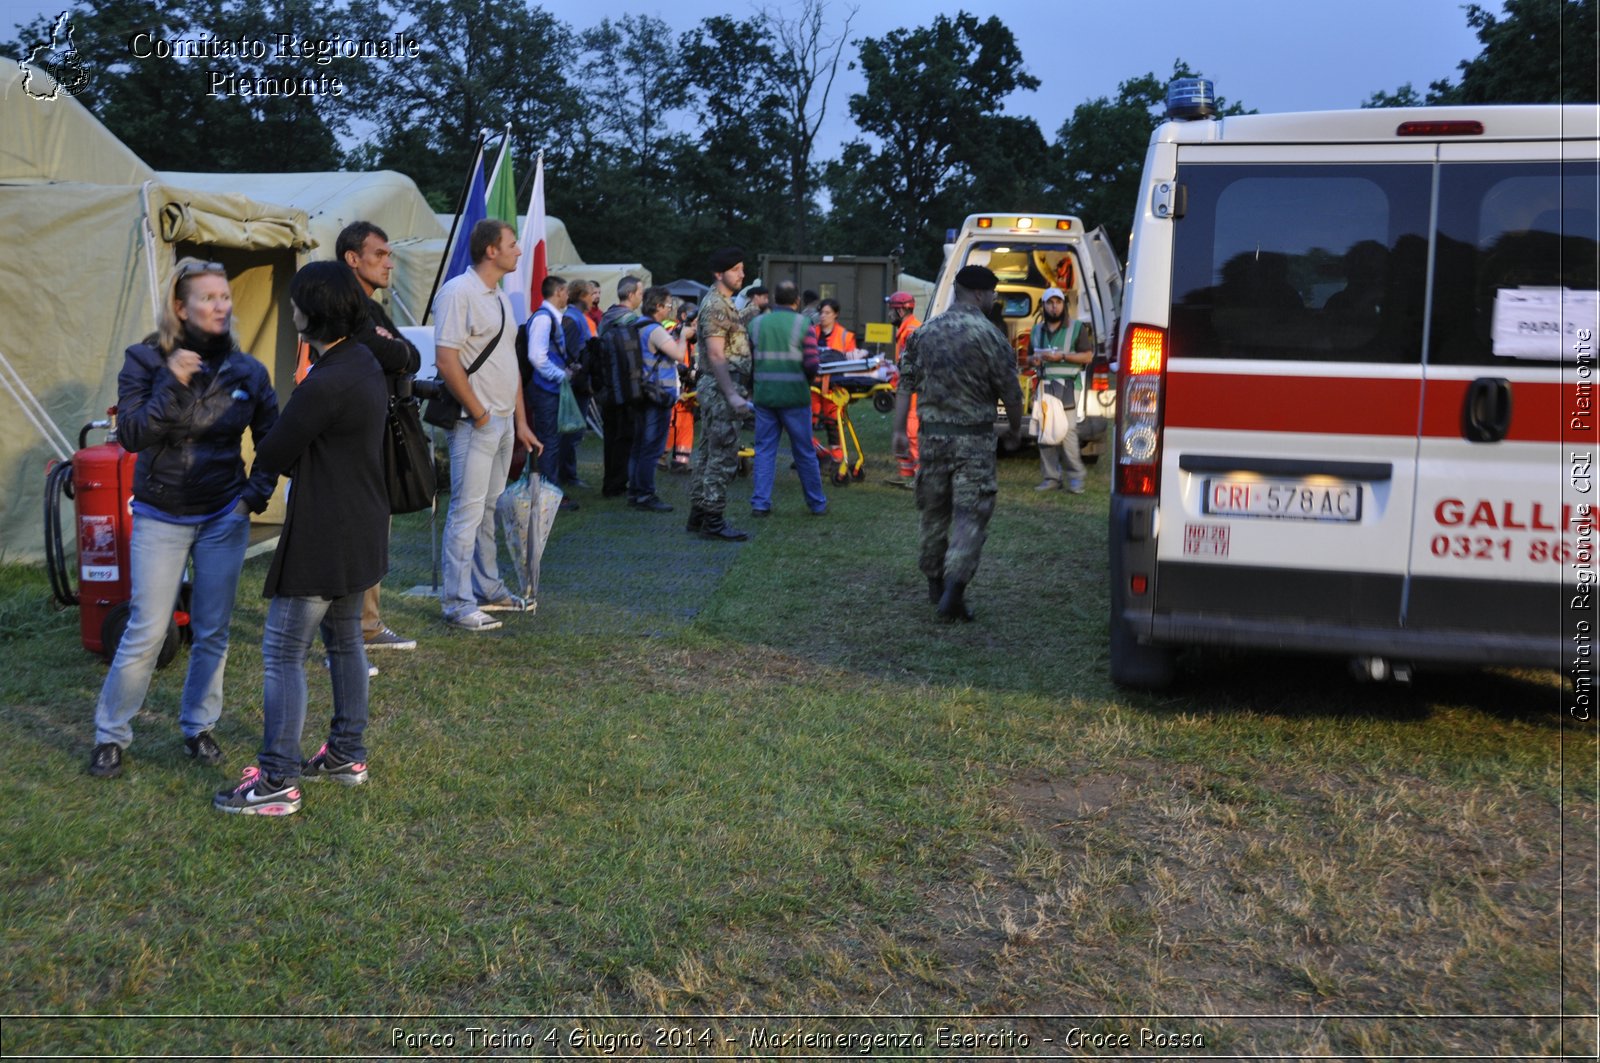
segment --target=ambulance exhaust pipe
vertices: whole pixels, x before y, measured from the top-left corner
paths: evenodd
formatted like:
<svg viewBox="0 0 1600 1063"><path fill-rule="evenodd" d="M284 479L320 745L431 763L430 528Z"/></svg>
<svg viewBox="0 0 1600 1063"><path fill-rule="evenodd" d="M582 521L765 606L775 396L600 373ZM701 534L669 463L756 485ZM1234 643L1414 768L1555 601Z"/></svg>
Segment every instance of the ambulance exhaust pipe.
<svg viewBox="0 0 1600 1063"><path fill-rule="evenodd" d="M1353 657L1349 663L1351 673L1358 682L1393 683L1408 685L1412 682L1412 666L1410 662L1397 662L1378 655Z"/></svg>

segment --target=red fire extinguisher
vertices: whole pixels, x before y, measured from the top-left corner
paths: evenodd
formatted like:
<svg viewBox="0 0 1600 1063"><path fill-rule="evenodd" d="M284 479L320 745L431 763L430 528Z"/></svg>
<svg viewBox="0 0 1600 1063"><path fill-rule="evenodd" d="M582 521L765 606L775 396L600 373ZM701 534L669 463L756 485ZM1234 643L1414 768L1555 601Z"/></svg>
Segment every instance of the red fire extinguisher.
<svg viewBox="0 0 1600 1063"><path fill-rule="evenodd" d="M63 605L79 605L81 639L86 649L112 660L129 621L131 609L131 534L134 517L131 506L136 455L116 444L114 419L90 422L80 431L79 447L70 461L54 463L48 468L45 497L46 559L55 596ZM168 666L189 634L188 583L184 583L157 660L157 668ZM78 591L71 590L64 547L60 500L63 495L75 501ZM108 428L107 441L92 447L86 446L89 431Z"/></svg>

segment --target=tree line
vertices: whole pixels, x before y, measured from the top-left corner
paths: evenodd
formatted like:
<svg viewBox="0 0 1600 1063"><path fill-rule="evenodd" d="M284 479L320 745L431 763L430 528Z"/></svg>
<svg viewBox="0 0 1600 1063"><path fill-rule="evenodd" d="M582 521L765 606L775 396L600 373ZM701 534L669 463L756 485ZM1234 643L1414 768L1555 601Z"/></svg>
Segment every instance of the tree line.
<svg viewBox="0 0 1600 1063"><path fill-rule="evenodd" d="M575 29L528 0L74 0L72 42L93 78L78 97L118 137L155 169L228 172L394 169L411 177L438 211L452 210L479 130L514 125L521 204L532 180L532 151L545 151L547 211L565 221L575 242L592 261L642 261L657 277L699 276L708 251L732 241L752 252L888 254L898 249L905 269L931 278L940 264L944 231L978 208L1077 214L1125 250L1145 147L1159 117L1168 78L1145 72L1074 108L1049 142L1033 118L1005 113L1006 96L1036 88L1012 31L997 18L958 12L878 37L851 37L854 9L841 0L806 0L788 12L714 17L679 31L655 17L626 15ZM1507 0L1499 14L1473 3L1465 12L1484 50L1459 65L1459 79L1374 93L1363 106L1596 100L1596 0ZM324 66L281 54L141 60L129 48L131 38L273 41L291 29L295 38L392 39L398 31L422 44L415 59L334 59ZM298 78L335 72L340 95L208 95L203 71L217 66L246 77ZM841 145L818 143L825 116L846 109L859 134ZM50 19L38 19L2 48L19 57L50 34ZM860 68L866 88L839 101L832 87L842 64ZM1180 58L1169 76L1198 76Z"/></svg>

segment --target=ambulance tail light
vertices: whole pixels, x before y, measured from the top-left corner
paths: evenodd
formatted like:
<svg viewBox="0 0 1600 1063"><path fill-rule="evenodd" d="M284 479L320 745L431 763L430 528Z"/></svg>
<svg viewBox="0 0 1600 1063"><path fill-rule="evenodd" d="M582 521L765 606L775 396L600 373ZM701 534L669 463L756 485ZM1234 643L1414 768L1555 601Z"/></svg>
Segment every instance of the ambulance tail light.
<svg viewBox="0 0 1600 1063"><path fill-rule="evenodd" d="M1117 488L1122 495L1152 497L1158 494L1162 428L1162 398L1167 350L1166 330L1135 324L1128 327L1122 352L1116 448L1117 458Z"/></svg>

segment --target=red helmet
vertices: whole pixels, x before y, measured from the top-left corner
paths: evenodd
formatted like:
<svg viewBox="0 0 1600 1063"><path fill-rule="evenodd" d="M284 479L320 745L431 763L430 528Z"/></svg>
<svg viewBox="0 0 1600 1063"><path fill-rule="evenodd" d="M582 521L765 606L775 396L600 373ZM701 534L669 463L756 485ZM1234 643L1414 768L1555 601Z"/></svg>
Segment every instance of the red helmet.
<svg viewBox="0 0 1600 1063"><path fill-rule="evenodd" d="M897 308L914 309L915 299L909 292L903 291L896 291L886 299L886 303L889 308Z"/></svg>

